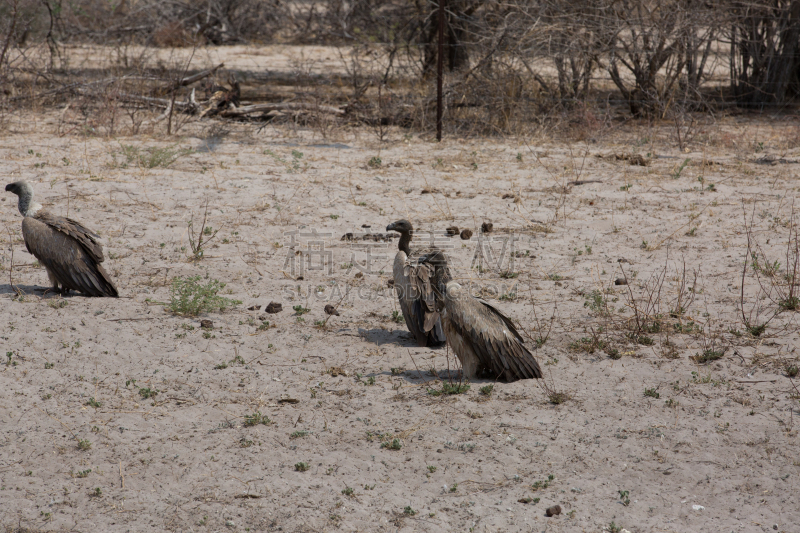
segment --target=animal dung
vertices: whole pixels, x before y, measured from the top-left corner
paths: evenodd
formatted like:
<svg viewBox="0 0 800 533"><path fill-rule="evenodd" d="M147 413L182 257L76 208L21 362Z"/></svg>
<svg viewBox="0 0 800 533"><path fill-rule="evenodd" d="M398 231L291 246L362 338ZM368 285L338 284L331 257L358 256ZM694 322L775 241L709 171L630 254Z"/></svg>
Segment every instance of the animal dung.
<svg viewBox="0 0 800 533"><path fill-rule="evenodd" d="M561 509L560 505L556 505L546 509L545 516L550 517L560 515L562 510Z"/></svg>
<svg viewBox="0 0 800 533"><path fill-rule="evenodd" d="M330 315L339 316L339 313L335 306L331 304L327 304L324 308L325 314Z"/></svg>
<svg viewBox="0 0 800 533"><path fill-rule="evenodd" d="M200 325L202 329L213 329L213 322L208 319L204 319L200 321Z"/></svg>
<svg viewBox="0 0 800 533"><path fill-rule="evenodd" d="M462 240L468 240L472 237L473 233L473 231L469 229L465 229L461 231L460 236Z"/></svg>
<svg viewBox="0 0 800 533"><path fill-rule="evenodd" d="M493 229L493 223L491 222L483 222L481 226L481 231L484 233L490 233Z"/></svg>
<svg viewBox="0 0 800 533"><path fill-rule="evenodd" d="M454 236L459 234L459 228L456 226L451 226L445 229L448 236Z"/></svg>
<svg viewBox="0 0 800 533"><path fill-rule="evenodd" d="M628 283L627 279L621 278L617 278L614 283L616 285L628 285Z"/></svg>
<svg viewBox="0 0 800 533"><path fill-rule="evenodd" d="M273 314L278 313L282 311L282 304L280 303L275 302L271 302L266 306L265 311L268 313Z"/></svg>
<svg viewBox="0 0 800 533"><path fill-rule="evenodd" d="M252 311L256 311L260 310L261 306L259 305L254 305L250 307L248 307L248 310Z"/></svg>

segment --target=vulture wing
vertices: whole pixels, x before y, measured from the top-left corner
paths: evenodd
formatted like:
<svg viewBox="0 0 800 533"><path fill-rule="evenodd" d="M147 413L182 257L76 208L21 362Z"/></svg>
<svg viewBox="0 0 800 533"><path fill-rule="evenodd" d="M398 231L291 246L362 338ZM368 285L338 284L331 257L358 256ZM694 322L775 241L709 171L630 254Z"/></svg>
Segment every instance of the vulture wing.
<svg viewBox="0 0 800 533"><path fill-rule="evenodd" d="M27 248L46 268L51 279L58 282L64 288L78 291L91 296L103 296L118 297L118 291L100 263L104 260L101 246L95 239L99 238L96 234L70 219L40 211L33 217L24 217L22 224L23 237Z"/></svg>
<svg viewBox="0 0 800 533"><path fill-rule="evenodd" d="M493 377L513 381L520 379L541 378L542 372L536 360L524 344L521 337L512 322L498 310L486 302L469 295L467 290L455 283L448 283L445 299L447 329L452 330L459 346L453 345L454 352L462 358L462 352L468 358L473 355L477 360L478 371L488 371Z"/></svg>
<svg viewBox="0 0 800 533"><path fill-rule="evenodd" d="M445 343L445 338L436 304L432 283L432 268L425 264L417 264L415 260L408 258L403 251L399 251L395 258L393 269L395 287L398 292L399 303L407 326L414 336L420 346L439 346Z"/></svg>

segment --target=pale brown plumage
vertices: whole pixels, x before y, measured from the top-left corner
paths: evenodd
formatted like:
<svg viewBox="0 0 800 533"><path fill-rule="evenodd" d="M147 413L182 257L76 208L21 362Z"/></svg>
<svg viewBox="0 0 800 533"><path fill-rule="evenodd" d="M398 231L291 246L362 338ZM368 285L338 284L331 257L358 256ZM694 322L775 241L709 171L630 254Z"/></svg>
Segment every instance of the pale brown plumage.
<svg viewBox="0 0 800 533"><path fill-rule="evenodd" d="M72 289L89 296L118 297L118 291L101 264L104 260L102 247L97 241L99 236L76 221L69 218L52 214L33 201L33 189L25 180L6 185L5 190L17 194L19 198L19 210L23 216L22 233L27 249L46 269L54 290L65 293Z"/></svg>
<svg viewBox="0 0 800 533"><path fill-rule="evenodd" d="M386 231L398 231L401 235L393 266L394 287L397 292L400 307L409 331L414 335L419 346L426 347L435 347L444 345L445 337L439 313L436 308L431 276L434 270L427 265L419 265L418 260L421 254L430 250L411 252L410 246L412 227L408 221L400 220L387 226Z"/></svg>
<svg viewBox="0 0 800 533"><path fill-rule="evenodd" d="M432 270L438 308L443 308L442 321L447 341L462 364L463 374L466 378L480 377L510 381L542 377L542 372L536 360L527 348L512 321L489 303L470 295L468 289L451 280L445 254L438 250L419 260L420 264L427 266Z"/></svg>

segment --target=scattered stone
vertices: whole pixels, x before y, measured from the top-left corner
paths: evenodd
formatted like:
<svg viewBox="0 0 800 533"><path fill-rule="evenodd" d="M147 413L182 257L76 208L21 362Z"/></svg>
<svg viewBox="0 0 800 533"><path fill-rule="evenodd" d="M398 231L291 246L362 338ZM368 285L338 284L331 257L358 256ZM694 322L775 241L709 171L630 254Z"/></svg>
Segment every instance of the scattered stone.
<svg viewBox="0 0 800 533"><path fill-rule="evenodd" d="M280 303L274 302L270 302L265 309L266 312L272 314L278 313L282 311L282 304Z"/></svg>
<svg viewBox="0 0 800 533"><path fill-rule="evenodd" d="M459 228L456 226L451 226L445 229L448 236L454 236L459 234Z"/></svg>
<svg viewBox="0 0 800 533"><path fill-rule="evenodd" d="M554 505L556 506L549 507L546 511L546 516L549 517L556 516L561 514L561 509L560 505Z"/></svg>
<svg viewBox="0 0 800 533"><path fill-rule="evenodd" d="M705 507L701 505L694 505L693 504L692 509L696 511L701 511L705 509Z"/></svg>
<svg viewBox="0 0 800 533"><path fill-rule="evenodd" d="M493 229L493 223L491 222L483 222L481 226L481 229L483 233L490 233Z"/></svg>
<svg viewBox="0 0 800 533"><path fill-rule="evenodd" d="M200 321L201 328L204 329L213 329L213 323L210 319L204 319Z"/></svg>
<svg viewBox="0 0 800 533"><path fill-rule="evenodd" d="M473 233L473 231L469 229L464 229L463 231L462 229L460 236L462 240L468 240L472 237Z"/></svg>
<svg viewBox="0 0 800 533"><path fill-rule="evenodd" d="M339 313L335 306L331 304L327 304L324 308L325 313L328 315L332 315L339 316Z"/></svg>
<svg viewBox="0 0 800 533"><path fill-rule="evenodd" d="M626 279L622 278L617 278L614 283L616 285L628 285L628 283Z"/></svg>

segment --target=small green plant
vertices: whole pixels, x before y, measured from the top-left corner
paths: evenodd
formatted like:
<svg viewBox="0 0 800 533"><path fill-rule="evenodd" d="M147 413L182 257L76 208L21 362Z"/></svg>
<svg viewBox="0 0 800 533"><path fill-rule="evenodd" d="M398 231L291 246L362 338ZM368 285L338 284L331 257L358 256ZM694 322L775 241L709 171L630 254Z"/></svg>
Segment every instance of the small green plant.
<svg viewBox="0 0 800 533"><path fill-rule="evenodd" d="M612 348L607 350L608 357L614 360L617 360L621 358L621 353L617 348Z"/></svg>
<svg viewBox="0 0 800 533"><path fill-rule="evenodd" d="M302 315L310 312L310 309L306 308L305 308L301 305L297 305L292 307L295 312L295 316L300 316Z"/></svg>
<svg viewBox="0 0 800 533"><path fill-rule="evenodd" d="M629 491L625 490L619 490L620 499L623 505L625 506L629 506L630 504Z"/></svg>
<svg viewBox="0 0 800 533"><path fill-rule="evenodd" d="M102 497L102 489L99 487L97 487L92 491L91 496L96 497Z"/></svg>
<svg viewBox="0 0 800 533"><path fill-rule="evenodd" d="M341 491L342 494L346 496L353 496L354 492L355 494L355 489L351 488L353 487L346 486L346 488Z"/></svg>
<svg viewBox="0 0 800 533"><path fill-rule="evenodd" d="M409 506L406 506L403 511L404 513L410 516L413 516L417 514L417 511L411 508L413 507Z"/></svg>
<svg viewBox="0 0 800 533"><path fill-rule="evenodd" d="M692 357L693 360L698 363L705 363L717 360L723 357L724 353L724 350L706 349L700 355L699 353Z"/></svg>
<svg viewBox="0 0 800 533"><path fill-rule="evenodd" d="M247 427L259 425L270 425L272 422L268 416L264 415L259 411L252 414L244 414L244 426Z"/></svg>
<svg viewBox="0 0 800 533"><path fill-rule="evenodd" d="M560 281L564 279L560 274L555 273L551 273L546 277L551 281Z"/></svg>
<svg viewBox="0 0 800 533"><path fill-rule="evenodd" d="M54 368L54 364L49 362L45 362L44 368L47 369L52 369Z"/></svg>
<svg viewBox="0 0 800 533"><path fill-rule="evenodd" d="M83 439L79 439L78 444L78 448L83 451L87 451L87 450L91 449L92 445L90 441L88 440Z"/></svg>
<svg viewBox="0 0 800 533"><path fill-rule="evenodd" d="M374 385L376 382L375 377L373 376L369 376L366 382L367 385Z"/></svg>
<svg viewBox="0 0 800 533"><path fill-rule="evenodd" d="M214 366L214 369L217 370L227 369L228 367L228 362L224 361Z"/></svg>
<svg viewBox="0 0 800 533"><path fill-rule="evenodd" d="M550 392L548 395L548 399L551 404L557 405L561 404L567 401L569 397L566 393L562 392Z"/></svg>
<svg viewBox="0 0 800 533"><path fill-rule="evenodd" d="M555 475L549 474L546 480L541 480L534 482L531 486L531 490L536 491L542 489L542 490L548 488L550 483L555 479ZM534 500L534 503L538 503L538 498Z"/></svg>
<svg viewBox="0 0 800 533"><path fill-rule="evenodd" d="M494 386L493 384L489 384L484 386L480 388L480 393L485 396L489 396L492 394Z"/></svg>
<svg viewBox="0 0 800 533"><path fill-rule="evenodd" d="M401 312L395 310L395 311L392 312L392 318L391 316L392 321L393 321L400 324L404 323L405 321L404 317Z"/></svg>
<svg viewBox="0 0 800 533"><path fill-rule="evenodd" d="M449 492L452 493L453 493L457 492L458 488L458 483L453 483L449 488Z"/></svg>
<svg viewBox="0 0 800 533"><path fill-rule="evenodd" d="M402 444L399 438L394 438L390 441L386 441L382 442L380 447L392 450L399 450L402 448Z"/></svg>
<svg viewBox="0 0 800 533"><path fill-rule="evenodd" d="M793 378L797 377L799 372L800 372L797 365L791 365L787 367L786 372L788 377Z"/></svg>
<svg viewBox="0 0 800 533"><path fill-rule="evenodd" d="M437 469L437 467L432 465L427 466L427 468L430 473L435 473Z"/></svg>
<svg viewBox="0 0 800 533"><path fill-rule="evenodd" d="M434 396L449 395L460 394L466 392L470 389L470 385L466 383L452 383L442 382L442 389L434 389L428 388L428 394Z"/></svg>
<svg viewBox="0 0 800 533"><path fill-rule="evenodd" d="M608 309L607 302L601 291L596 289L585 295L584 296L585 301L583 306L590 309L594 313L600 315L608 314Z"/></svg>
<svg viewBox="0 0 800 533"><path fill-rule="evenodd" d="M779 302L779 306L783 309L789 311L795 311L800 310L800 298L796 296L791 296Z"/></svg>
<svg viewBox="0 0 800 533"><path fill-rule="evenodd" d="M141 387L143 388L139 388L138 392L140 396L144 399L148 399L154 397L160 392L155 389L152 389L148 387L147 388Z"/></svg>
<svg viewBox="0 0 800 533"><path fill-rule="evenodd" d="M747 331L751 336L756 337L760 337L766 330L766 323L762 324L753 324L755 325L747 324L745 326Z"/></svg>
<svg viewBox="0 0 800 533"><path fill-rule="evenodd" d="M499 273L500 277L506 279L513 279L517 278L520 274L519 272L516 272L508 270L509 271L503 271Z"/></svg>
<svg viewBox="0 0 800 533"><path fill-rule="evenodd" d="M382 165L382 161L380 157L376 156L373 156L368 162L368 166L371 168L376 169L381 167Z"/></svg>
<svg viewBox="0 0 800 533"><path fill-rule="evenodd" d="M166 309L178 315L189 316L196 316L204 312L223 311L230 307L241 304L241 301L218 296L218 292L227 285L215 279L209 279L204 285L201 281L201 276L194 276L190 277L177 277L173 279L170 291L171 300Z"/></svg>
<svg viewBox="0 0 800 533"><path fill-rule="evenodd" d="M392 367L390 370L392 375L395 376L400 375L404 372L403 368L396 367Z"/></svg>
<svg viewBox="0 0 800 533"><path fill-rule="evenodd" d="M632 185L633 184L627 184L625 185L620 187L620 190L626 192L631 189Z"/></svg>
<svg viewBox="0 0 800 533"><path fill-rule="evenodd" d="M680 176L682 172L690 162L690 158L686 158L682 163L673 170L672 177L673 179L677 179L681 177Z"/></svg>
<svg viewBox="0 0 800 533"><path fill-rule="evenodd" d="M306 462L299 462L294 465L296 471L303 472L307 471L310 467L308 463Z"/></svg>
<svg viewBox="0 0 800 533"><path fill-rule="evenodd" d="M205 526L207 523L208 518L209 517L205 516L198 522L198 525L203 526Z"/></svg>
<svg viewBox="0 0 800 533"><path fill-rule="evenodd" d="M102 403L97 401L94 397L90 397L86 404L87 405L96 409L102 406Z"/></svg>
<svg viewBox="0 0 800 533"><path fill-rule="evenodd" d="M60 309L65 307L68 305L68 301L63 299L51 299L49 300L48 301L48 306L54 309Z"/></svg>
<svg viewBox="0 0 800 533"><path fill-rule="evenodd" d="M643 394L647 397L652 397L657 399L660 398L660 394L658 393L656 388L646 388Z"/></svg>
<svg viewBox="0 0 800 533"><path fill-rule="evenodd" d="M192 148L180 149L174 146L161 148L157 147L140 148L135 146L121 144L121 153L126 159L124 163L120 164L116 162L116 154L113 155L114 159L114 163L125 168L130 165L134 164L140 167L150 169L158 167L166 168L179 158L193 153Z"/></svg>
<svg viewBox="0 0 800 533"><path fill-rule="evenodd" d="M611 533L621 533L622 529L621 527L616 525L614 521L612 521L607 527L606 529Z"/></svg>
<svg viewBox="0 0 800 533"><path fill-rule="evenodd" d="M309 432L305 430L298 430L290 434L290 439L294 439L301 438L306 436L310 433Z"/></svg>
<svg viewBox="0 0 800 533"><path fill-rule="evenodd" d="M534 504L538 504L540 502L540 498L536 497L532 499L532 500Z"/></svg>
<svg viewBox="0 0 800 533"><path fill-rule="evenodd" d="M86 470L80 471L76 473L75 472L75 477L80 478L86 478L92 471L92 469L88 469Z"/></svg>

